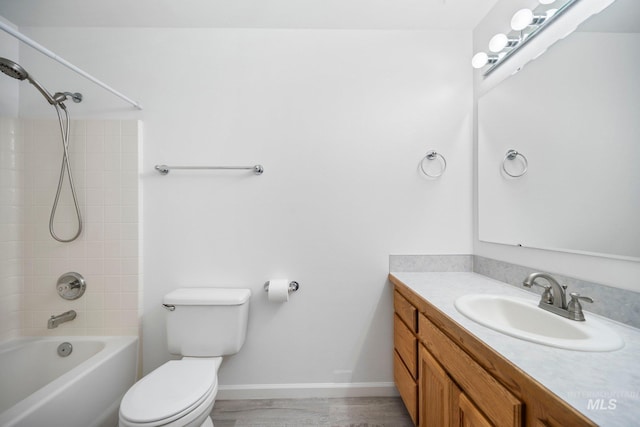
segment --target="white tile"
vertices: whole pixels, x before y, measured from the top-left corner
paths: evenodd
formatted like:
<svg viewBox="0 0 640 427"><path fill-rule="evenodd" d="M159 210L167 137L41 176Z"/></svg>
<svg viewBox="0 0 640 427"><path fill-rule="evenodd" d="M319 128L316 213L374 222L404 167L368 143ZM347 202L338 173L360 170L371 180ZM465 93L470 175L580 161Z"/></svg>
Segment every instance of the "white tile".
<svg viewBox="0 0 640 427"><path fill-rule="evenodd" d="M119 152L108 152L104 154L103 170L108 171L120 171L122 168L121 164L121 160Z"/></svg>
<svg viewBox="0 0 640 427"><path fill-rule="evenodd" d="M124 120L120 122L121 128L121 133L123 136L126 135L138 135L138 130L139 122L136 120Z"/></svg>
<svg viewBox="0 0 640 427"><path fill-rule="evenodd" d="M105 135L120 135L121 131L121 121L119 120L105 120L104 123L104 129Z"/></svg>
<svg viewBox="0 0 640 427"><path fill-rule="evenodd" d="M87 170L95 172L104 170L104 161L103 154L94 152L88 152L85 157L85 167Z"/></svg>
<svg viewBox="0 0 640 427"><path fill-rule="evenodd" d="M121 149L121 138L119 133L117 134L105 135L104 146L104 151L110 153L120 153Z"/></svg>
<svg viewBox="0 0 640 427"><path fill-rule="evenodd" d="M139 322L137 312L140 302L138 295L138 195L138 145L139 123L134 120L80 120L72 122L71 161L86 228L79 241L60 245L49 236L48 221L62 161L59 131L55 120L20 120L20 144L0 144L0 150L10 147L15 150L0 159L0 205L4 210L1 218L8 218L13 222L1 224L0 271L5 284L0 293L0 307L17 305L15 328L23 335L82 334L92 331L102 334L110 332L137 333ZM79 316L76 320L62 325L54 331L48 331L45 326L49 316L69 309L69 303L58 297L55 288L56 278L68 271L80 271L87 279L88 289L85 297L75 302ZM56 218L56 231L63 237L75 233L75 214L65 178L65 185ZM11 291L14 299L2 297ZM0 338L6 333L4 327L0 332ZM4 316L2 320L6 326L8 317ZM107 304L115 309L104 309Z"/></svg>
<svg viewBox="0 0 640 427"><path fill-rule="evenodd" d="M139 234L139 230L138 225L136 220L136 223L125 223L121 224L121 238L124 240L138 240Z"/></svg>
<svg viewBox="0 0 640 427"><path fill-rule="evenodd" d="M118 276L122 273L121 261L119 257L117 258L105 258L104 263L104 274L107 275Z"/></svg>
<svg viewBox="0 0 640 427"><path fill-rule="evenodd" d="M86 318L86 327L92 329L100 329L105 327L105 318L104 311L101 306L99 310L87 310L85 314Z"/></svg>
<svg viewBox="0 0 640 427"><path fill-rule="evenodd" d="M103 120L87 120L86 123L86 132L88 136L100 135L104 135L105 131L105 121Z"/></svg>
<svg viewBox="0 0 640 427"><path fill-rule="evenodd" d="M134 275L138 274L138 258L136 257L132 257L130 258L123 258L121 262L121 274L126 275Z"/></svg>
<svg viewBox="0 0 640 427"><path fill-rule="evenodd" d="M122 222L121 208L119 204L113 205L106 205L104 208L104 219L105 223L118 223Z"/></svg>
<svg viewBox="0 0 640 427"><path fill-rule="evenodd" d="M128 155L124 156L121 159L121 169L124 171L137 171L138 169L138 160L137 156L133 155Z"/></svg>
<svg viewBox="0 0 640 427"><path fill-rule="evenodd" d="M86 309L90 311L104 310L105 304L104 293L100 292L94 292L92 293L88 290L83 297L85 299Z"/></svg>

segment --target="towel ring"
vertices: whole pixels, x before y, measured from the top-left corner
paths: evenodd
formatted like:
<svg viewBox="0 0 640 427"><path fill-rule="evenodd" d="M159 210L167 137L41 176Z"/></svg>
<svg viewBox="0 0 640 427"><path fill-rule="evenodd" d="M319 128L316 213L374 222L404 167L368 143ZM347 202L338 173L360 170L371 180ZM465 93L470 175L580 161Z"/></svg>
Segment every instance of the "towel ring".
<svg viewBox="0 0 640 427"><path fill-rule="evenodd" d="M443 175L446 169L447 165L446 159L438 152L432 150L427 153L420 163L420 168L423 174L431 178L438 178ZM440 173L433 175L428 173L425 169L424 164L425 160L433 161L433 160L439 159L442 166Z"/></svg>
<svg viewBox="0 0 640 427"><path fill-rule="evenodd" d="M528 168L528 161L526 157L521 153L513 149L507 151L502 163L502 168L505 173L509 176L514 178L518 178L523 176L527 172ZM517 157L521 157L524 167L521 173L517 174L512 174L507 170L506 165L507 160L514 161Z"/></svg>

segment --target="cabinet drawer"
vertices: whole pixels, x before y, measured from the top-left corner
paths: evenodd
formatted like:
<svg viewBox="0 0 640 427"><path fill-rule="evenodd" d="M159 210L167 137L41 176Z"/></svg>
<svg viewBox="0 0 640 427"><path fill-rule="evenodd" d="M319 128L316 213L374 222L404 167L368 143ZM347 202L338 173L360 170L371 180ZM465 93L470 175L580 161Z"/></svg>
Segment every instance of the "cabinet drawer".
<svg viewBox="0 0 640 427"><path fill-rule="evenodd" d="M418 411L417 404L418 390L417 383L408 371L398 353L394 351L394 378L396 386L414 424L417 424L417 415Z"/></svg>
<svg viewBox="0 0 640 427"><path fill-rule="evenodd" d="M424 316L419 315L419 337L429 351L439 362L461 389L484 413L491 423L498 426L511 426L518 427L523 425L523 404L495 379Z"/></svg>
<svg viewBox="0 0 640 427"><path fill-rule="evenodd" d="M409 372L414 379L417 379L418 372L417 365L417 339L415 336L400 319L397 315L394 315L394 346L396 351L399 355L406 366Z"/></svg>
<svg viewBox="0 0 640 427"><path fill-rule="evenodd" d="M416 332L418 327L417 320L417 309L398 292L396 290L394 293L394 309L397 314L408 327L411 331Z"/></svg>

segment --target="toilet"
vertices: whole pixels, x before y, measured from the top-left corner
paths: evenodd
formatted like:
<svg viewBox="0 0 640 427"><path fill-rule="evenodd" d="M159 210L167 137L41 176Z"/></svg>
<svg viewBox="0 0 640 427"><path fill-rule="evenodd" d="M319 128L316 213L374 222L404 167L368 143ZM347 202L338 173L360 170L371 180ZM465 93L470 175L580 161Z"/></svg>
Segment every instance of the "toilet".
<svg viewBox="0 0 640 427"><path fill-rule="evenodd" d="M237 353L245 342L251 293L249 289L210 288L180 288L163 297L163 306L168 310L166 324L168 349L171 354L182 356L180 360L172 360L159 367L134 384L127 392L121 402L119 416L119 427L152 427L159 426L182 427L214 427L209 415L213 407L218 389L217 375L223 356Z"/></svg>

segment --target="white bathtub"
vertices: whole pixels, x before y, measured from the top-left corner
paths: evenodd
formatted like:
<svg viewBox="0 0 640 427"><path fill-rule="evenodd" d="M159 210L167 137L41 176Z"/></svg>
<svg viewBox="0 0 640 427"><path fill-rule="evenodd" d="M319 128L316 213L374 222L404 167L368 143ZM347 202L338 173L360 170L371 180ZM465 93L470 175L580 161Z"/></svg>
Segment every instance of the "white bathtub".
<svg viewBox="0 0 640 427"><path fill-rule="evenodd" d="M77 427L112 427L117 425L119 404L123 395L136 380L138 337L38 337L20 339L0 345L0 427L50 427L54 426ZM73 344L73 350L68 357L58 357L57 348L63 341Z"/></svg>

